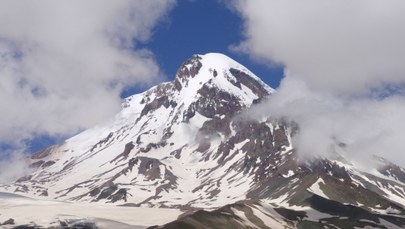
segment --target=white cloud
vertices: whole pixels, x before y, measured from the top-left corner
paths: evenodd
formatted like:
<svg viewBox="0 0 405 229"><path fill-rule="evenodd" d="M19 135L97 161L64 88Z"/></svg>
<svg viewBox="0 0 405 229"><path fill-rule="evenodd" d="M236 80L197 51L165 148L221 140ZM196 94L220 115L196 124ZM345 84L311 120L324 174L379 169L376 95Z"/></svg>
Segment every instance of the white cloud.
<svg viewBox="0 0 405 229"><path fill-rule="evenodd" d="M90 126L116 113L121 108L119 95L123 88L129 85L148 85L161 79L159 68L150 51L138 47L139 43L148 41L155 26L174 4L175 0L116 0L112 1L104 0L47 0L37 1L23 0L19 1L2 0L0 10L0 108L0 143L18 144L36 134L63 135L72 133Z"/></svg>
<svg viewBox="0 0 405 229"><path fill-rule="evenodd" d="M405 31L402 26L405 19L405 1L397 0L382 1L378 0L312 0L304 1L282 0L239 0L234 2L245 21L245 30L246 40L238 47L262 60L280 63L286 66L292 74L300 75L312 88L345 93L366 90L370 87L378 86L381 82L390 83L405 82L405 47L402 43L405 39Z"/></svg>
<svg viewBox="0 0 405 229"><path fill-rule="evenodd" d="M6 152L7 156L2 155L2 160L0 160L0 182L1 184L5 184L11 182L13 182L22 177L31 171L32 169L29 168L29 163L27 155L23 153L22 153L24 149L22 148L20 149L14 149L16 150Z"/></svg>
<svg viewBox="0 0 405 229"><path fill-rule="evenodd" d="M405 2L398 0L343 0L339 1L325 0L293 1L289 0L237 0L232 2L244 19L246 39L235 48L261 61L282 64L286 69L286 75L276 93L265 105L256 108L251 114L271 114L276 117L287 118L299 123L300 131L293 141L302 155L324 155L339 142L346 142L348 154L365 159L363 155L382 155L401 165L405 165L405 159L401 156L405 149L402 142L405 137L405 125L403 121L405 114L405 100L403 90L405 79L405 31L402 27L405 20ZM387 85L401 93L387 92ZM384 98L378 97L383 94Z"/></svg>
<svg viewBox="0 0 405 229"><path fill-rule="evenodd" d="M366 155L381 155L395 162L405 166L405 159L402 155L404 151L403 140L405 136L405 123L403 119L405 115L405 98L401 96L393 96L382 99L372 99L365 97L346 99L331 94L327 94L311 90L304 80L290 76L284 79L277 92L264 103L254 108L248 113L258 118L264 115L268 115L293 121L299 124L299 131L293 140L295 145L302 156L327 155L341 143L346 143L346 155L356 159L364 160Z"/></svg>

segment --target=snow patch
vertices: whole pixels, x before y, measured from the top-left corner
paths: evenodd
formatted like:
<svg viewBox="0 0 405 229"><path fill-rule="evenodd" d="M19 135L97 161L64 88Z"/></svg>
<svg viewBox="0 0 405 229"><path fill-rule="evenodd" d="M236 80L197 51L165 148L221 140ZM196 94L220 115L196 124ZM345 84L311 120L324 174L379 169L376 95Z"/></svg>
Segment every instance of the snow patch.
<svg viewBox="0 0 405 229"><path fill-rule="evenodd" d="M312 186L307 189L308 191L320 196L326 199L328 199L330 198L326 195L324 193L320 187L319 183L325 184L325 181L321 178L319 178Z"/></svg>

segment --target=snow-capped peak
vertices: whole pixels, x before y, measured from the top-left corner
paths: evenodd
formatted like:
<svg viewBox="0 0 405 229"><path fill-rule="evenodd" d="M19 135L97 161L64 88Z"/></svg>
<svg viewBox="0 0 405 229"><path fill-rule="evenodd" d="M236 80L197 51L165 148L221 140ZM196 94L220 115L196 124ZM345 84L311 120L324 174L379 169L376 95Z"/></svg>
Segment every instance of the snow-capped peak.
<svg viewBox="0 0 405 229"><path fill-rule="evenodd" d="M262 86L270 90L270 91L274 91L274 90L270 88L267 84L263 83L262 80L244 66L231 58L221 53L208 53L203 55L199 54L195 56L201 57L200 62L203 64L201 65L211 69L220 69L224 70L235 69L243 72L248 75L254 80L262 84Z"/></svg>
<svg viewBox="0 0 405 229"><path fill-rule="evenodd" d="M58 199L72 199L86 201L101 201L106 202L129 201L140 204L144 200L159 195L163 190L188 193L189 197L185 198L182 204L197 200L204 190L196 191L205 180L201 175L217 166L218 157L210 158L216 148L243 127L232 123L235 115L251 106L255 101L271 94L273 90L265 84L256 76L240 64L225 55L212 53L204 55L194 55L181 65L173 81L160 84L142 93L126 98L123 109L115 118L83 132L69 139L61 145L50 148L32 157L33 162L32 167L37 169L31 175L19 180L19 182L44 182L43 186L34 186L23 192L38 193ZM245 181L245 186L231 196L243 199L250 180ZM230 140L234 144L240 143L246 136L241 135ZM244 155L240 153L234 160L243 160ZM209 164L200 164L199 160L210 160ZM223 171L218 171L217 175L222 177ZM84 186L78 185L82 182L87 182ZM141 186L133 186L138 182ZM169 196L167 201L173 202ZM238 174L236 169L232 174ZM229 166L234 163L229 161Z"/></svg>
<svg viewBox="0 0 405 229"><path fill-rule="evenodd" d="M183 86L188 86L188 82L192 79L196 79L200 85L211 80L216 82L218 87L227 87L226 83L231 83L235 86L240 88L238 83L242 77L244 78L243 82L250 81L256 84L258 90L263 89L269 94L275 91L266 84L262 82L262 80L242 65L224 54L216 53L209 53L204 55L196 54L182 64L176 74L176 78L175 82L178 81Z"/></svg>
<svg viewBox="0 0 405 229"><path fill-rule="evenodd" d="M274 90L264 83L255 75L245 67L227 56L219 53L210 53L203 55L194 55L183 63L179 68L173 81L160 84L141 94L135 95L127 98L123 104L125 108L122 113L132 116L140 114L139 120L148 113L163 107L171 110L171 117L174 119L186 120L190 119L186 117L196 112L206 117L210 117L214 114L221 115L230 115L239 110L249 107L256 101L271 94Z"/></svg>

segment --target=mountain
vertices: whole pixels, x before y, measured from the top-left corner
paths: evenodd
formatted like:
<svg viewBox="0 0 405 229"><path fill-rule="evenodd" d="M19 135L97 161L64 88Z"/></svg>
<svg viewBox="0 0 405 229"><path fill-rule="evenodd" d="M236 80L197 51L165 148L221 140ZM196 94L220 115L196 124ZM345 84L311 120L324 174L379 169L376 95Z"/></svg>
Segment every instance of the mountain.
<svg viewBox="0 0 405 229"><path fill-rule="evenodd" d="M1 185L0 191L13 192L33 197L77 202L102 203L109 205L176 208L184 210L185 214L176 221L155 228L348 228L360 227L400 228L405 226L405 169L377 156L371 159L376 164L375 168L363 168L345 157L345 143L340 143L328 156L302 160L297 153L291 140L299 131L299 125L268 116L257 120L249 118L248 109L277 93L245 67L223 54L210 53L203 55L194 55L180 66L173 81L160 84L143 93L127 97L122 105L122 111L113 118L93 128L87 130L59 144L33 154L30 159L31 172L11 184Z"/></svg>

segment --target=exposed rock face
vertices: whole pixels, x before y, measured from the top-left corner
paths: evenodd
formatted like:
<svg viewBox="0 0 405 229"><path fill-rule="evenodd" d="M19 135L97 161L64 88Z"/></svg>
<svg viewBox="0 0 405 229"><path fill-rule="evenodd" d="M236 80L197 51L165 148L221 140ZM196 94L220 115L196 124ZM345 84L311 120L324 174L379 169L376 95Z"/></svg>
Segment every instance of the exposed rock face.
<svg viewBox="0 0 405 229"><path fill-rule="evenodd" d="M265 89L264 89L262 85L256 81L252 81L250 76L246 73L237 69L231 67L230 72L237 80L236 85L244 85L250 89L258 98L262 98L268 95L268 91Z"/></svg>
<svg viewBox="0 0 405 229"><path fill-rule="evenodd" d="M14 225L15 224L14 219L11 218L7 220L1 224L0 225Z"/></svg>
<svg viewBox="0 0 405 229"><path fill-rule="evenodd" d="M46 157L53 153L57 152L60 146L58 145L54 145L56 146L52 146L39 151L38 152L33 154L31 157L33 159L41 159Z"/></svg>
<svg viewBox="0 0 405 229"><path fill-rule="evenodd" d="M180 228L184 229L205 228L215 229L230 228L242 229L247 228L261 228L265 229L276 228L284 228L288 229L299 228L314 228L318 229L329 228L403 228L405 225L405 218L389 215L374 213L352 205L344 205L338 202L329 200L316 195L313 195L306 200L311 206L313 210L307 211L303 210L289 209L281 207L276 207L259 202L251 202L247 201L225 206L213 211L200 210L188 215L181 217L177 220L162 226L157 226L149 227L149 229L175 229Z"/></svg>
<svg viewBox="0 0 405 229"><path fill-rule="evenodd" d="M191 209L219 207L239 201L251 200L255 203L230 206L215 212L199 211L175 225L186 225L202 216L215 219L211 222L239 222L245 219L238 213L249 214L258 210L265 214L281 216L286 226L297 225L292 221L298 221L304 225L315 225L312 216L293 210L290 206L313 209L328 214L335 214L329 209L323 209L314 202L319 201L329 206L337 206L341 211L336 214L348 217L342 213L346 209L365 214L371 220L380 219L389 220L381 216L384 211L403 217L405 202L405 170L381 158L375 158L381 166L374 172L360 170L344 159L344 142L339 146L330 158L315 158L305 161L299 159L291 139L298 128L296 124L268 117L262 120L252 120L240 114L270 96L274 91L247 69L231 59L220 54L193 55L180 67L173 81L158 85L143 93L129 97L123 103L123 109L113 120L83 132L62 144L41 151L31 157L31 167L33 172L2 188L9 191L22 192L29 195L40 195L62 200L124 204L139 206L179 207ZM258 207L263 202L270 203L270 213ZM328 221L315 224L319 226L337 225ZM347 208L334 202L350 204L354 208ZM257 227L266 228L254 217ZM360 225L369 226L360 222L363 218L356 219ZM207 226L206 222L199 222L198 226Z"/></svg>
<svg viewBox="0 0 405 229"><path fill-rule="evenodd" d="M24 176L18 179L16 182L23 182L31 180L32 176L33 175L26 175L28 176Z"/></svg>
<svg viewBox="0 0 405 229"><path fill-rule="evenodd" d="M175 83L176 85L176 82L186 83L187 85L188 79L189 77L193 78L198 74L200 69L201 69L202 65L201 61L202 57L198 55L193 55L193 56L182 64L178 70L176 76ZM179 90L181 90L181 86L178 87L180 87Z"/></svg>

